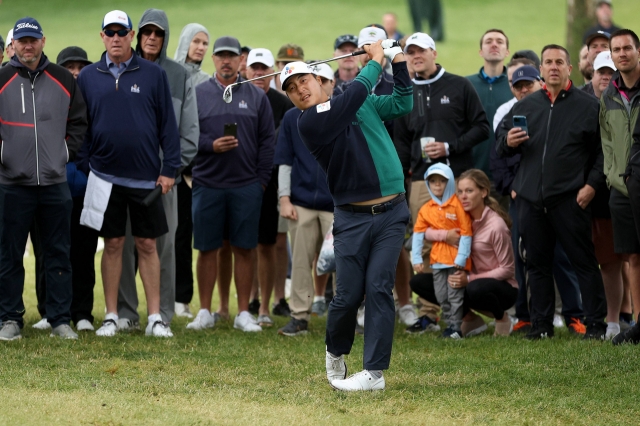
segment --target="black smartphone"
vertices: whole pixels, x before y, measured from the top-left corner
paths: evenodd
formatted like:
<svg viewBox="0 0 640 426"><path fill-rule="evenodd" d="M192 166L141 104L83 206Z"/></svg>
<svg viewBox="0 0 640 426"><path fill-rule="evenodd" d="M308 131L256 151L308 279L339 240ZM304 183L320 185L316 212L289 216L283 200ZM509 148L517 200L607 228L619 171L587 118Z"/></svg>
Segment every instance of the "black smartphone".
<svg viewBox="0 0 640 426"><path fill-rule="evenodd" d="M513 128L518 127L525 131L528 136L528 129L526 116L513 116Z"/></svg>
<svg viewBox="0 0 640 426"><path fill-rule="evenodd" d="M224 126L224 136L232 136L236 138L237 138L237 123L225 123Z"/></svg>

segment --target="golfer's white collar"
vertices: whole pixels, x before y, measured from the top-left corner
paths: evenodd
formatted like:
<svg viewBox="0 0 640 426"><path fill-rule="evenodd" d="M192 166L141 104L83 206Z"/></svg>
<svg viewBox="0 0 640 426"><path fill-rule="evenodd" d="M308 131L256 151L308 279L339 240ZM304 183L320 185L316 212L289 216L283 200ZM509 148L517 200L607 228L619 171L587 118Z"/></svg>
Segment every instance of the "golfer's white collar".
<svg viewBox="0 0 640 426"><path fill-rule="evenodd" d="M413 83L419 85L431 84L438 80L440 78L441 78L445 71L445 70L442 66L440 70L440 71L434 78L426 80L420 80L412 79Z"/></svg>

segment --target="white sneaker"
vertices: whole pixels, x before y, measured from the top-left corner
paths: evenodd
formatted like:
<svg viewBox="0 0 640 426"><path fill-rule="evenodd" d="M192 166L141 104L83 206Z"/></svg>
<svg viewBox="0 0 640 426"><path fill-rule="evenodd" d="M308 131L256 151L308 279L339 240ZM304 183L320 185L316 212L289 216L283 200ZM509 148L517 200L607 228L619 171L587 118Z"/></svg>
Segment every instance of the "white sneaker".
<svg viewBox="0 0 640 426"><path fill-rule="evenodd" d="M330 384L335 380L339 380L347 378L347 368L346 364L344 360L344 356L335 357L327 351L326 354L326 366L327 378Z"/></svg>
<svg viewBox="0 0 640 426"><path fill-rule="evenodd" d="M410 326L416 323L418 319L418 317L412 304L408 304L401 307L398 311L398 315L399 321L407 326Z"/></svg>
<svg viewBox="0 0 640 426"><path fill-rule="evenodd" d="M193 314L191 312L188 304L183 303L175 302L175 306L174 311L175 311L175 315L179 317L193 318Z"/></svg>
<svg viewBox="0 0 640 426"><path fill-rule="evenodd" d="M129 332L135 331L139 331L140 330L140 326L139 322L130 320L131 319L125 318L118 318L117 323L118 331Z"/></svg>
<svg viewBox="0 0 640 426"><path fill-rule="evenodd" d="M241 330L245 332L258 332L263 330L257 323L256 319L252 315L245 311L246 312L242 312L235 317L234 324L234 328Z"/></svg>
<svg viewBox="0 0 640 426"><path fill-rule="evenodd" d="M556 328L560 328L564 326L564 322L563 321L562 316L558 315L559 314L554 314L553 322L553 326Z"/></svg>
<svg viewBox="0 0 640 426"><path fill-rule="evenodd" d="M607 323L607 327L605 336L605 340L609 340L614 338L615 336L621 332L619 323L609 322L611 323Z"/></svg>
<svg viewBox="0 0 640 426"><path fill-rule="evenodd" d="M358 309L357 316L357 323L360 327L364 327L365 325L365 306L363 305Z"/></svg>
<svg viewBox="0 0 640 426"><path fill-rule="evenodd" d="M162 321L159 320L152 323L151 322L147 325L145 333L146 336L161 337L173 337L173 334L171 330L169 325Z"/></svg>
<svg viewBox="0 0 640 426"><path fill-rule="evenodd" d="M196 316L194 320L186 325L186 329L197 330L202 330L208 328L213 328L215 324L215 319L213 315L208 311L204 309L201 309Z"/></svg>
<svg viewBox="0 0 640 426"><path fill-rule="evenodd" d="M42 318L39 322L35 323L32 327L36 329L42 330L46 330L51 328L51 326L46 318Z"/></svg>
<svg viewBox="0 0 640 426"><path fill-rule="evenodd" d="M335 380L331 382L331 386L337 390L346 391L365 391L384 390L385 386L384 376L382 376L378 379L376 379L370 374L368 370L364 370L362 371L342 380Z"/></svg>
<svg viewBox="0 0 640 426"><path fill-rule="evenodd" d="M68 324L62 324L52 329L50 337L58 337L64 339L77 340L78 336Z"/></svg>
<svg viewBox="0 0 640 426"><path fill-rule="evenodd" d="M112 319L105 319L102 324L102 325L96 332L96 336L109 337L114 337L118 330L118 326L116 322Z"/></svg>
<svg viewBox="0 0 640 426"><path fill-rule="evenodd" d="M93 331L95 330L93 324L87 320L86 319L82 319L76 323L76 327L77 331Z"/></svg>

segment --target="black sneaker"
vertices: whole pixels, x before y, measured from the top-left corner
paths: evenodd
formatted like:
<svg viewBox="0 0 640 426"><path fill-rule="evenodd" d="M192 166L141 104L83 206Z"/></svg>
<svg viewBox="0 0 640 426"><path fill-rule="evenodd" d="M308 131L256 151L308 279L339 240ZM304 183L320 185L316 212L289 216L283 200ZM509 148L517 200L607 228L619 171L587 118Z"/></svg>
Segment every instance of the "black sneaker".
<svg viewBox="0 0 640 426"><path fill-rule="evenodd" d="M453 327L449 326L444 331L441 336L442 338L453 339L461 339L463 338L461 330L452 328Z"/></svg>
<svg viewBox="0 0 640 426"><path fill-rule="evenodd" d="M305 320L299 320L292 317L288 324L278 330L279 334L292 337L297 335L306 334L308 331L308 322Z"/></svg>
<svg viewBox="0 0 640 426"><path fill-rule="evenodd" d="M253 315L257 315L259 314L259 310L261 305L259 300L257 299L253 299L249 304L248 309L249 313L250 313Z"/></svg>
<svg viewBox="0 0 640 426"><path fill-rule="evenodd" d="M636 325L622 332L615 336L612 340L612 345L631 344L636 344L640 343L640 325L636 324Z"/></svg>
<svg viewBox="0 0 640 426"><path fill-rule="evenodd" d="M436 322L435 322L425 315L426 316L419 317L417 321L412 325L406 328L404 332L415 334L421 334L427 331L439 331L440 329Z"/></svg>
<svg viewBox="0 0 640 426"><path fill-rule="evenodd" d="M606 333L607 325L603 322L592 322L587 324L586 331L583 340L599 340L604 341Z"/></svg>
<svg viewBox="0 0 640 426"><path fill-rule="evenodd" d="M554 336L554 328L552 323L547 324L541 323L533 323L531 330L528 334L524 337L529 340L539 340L547 338L550 338Z"/></svg>
<svg viewBox="0 0 640 426"><path fill-rule="evenodd" d="M284 298L279 300L278 304L273 307L272 312L273 315L278 316L288 317L291 315L291 311L288 304Z"/></svg>

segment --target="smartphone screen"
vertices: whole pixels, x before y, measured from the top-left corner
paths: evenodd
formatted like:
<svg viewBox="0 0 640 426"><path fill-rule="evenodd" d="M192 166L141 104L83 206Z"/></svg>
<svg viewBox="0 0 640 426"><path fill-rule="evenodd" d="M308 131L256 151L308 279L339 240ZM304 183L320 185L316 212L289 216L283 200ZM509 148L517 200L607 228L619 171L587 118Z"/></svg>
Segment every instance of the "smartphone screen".
<svg viewBox="0 0 640 426"><path fill-rule="evenodd" d="M513 116L513 127L518 127L525 131L528 136L528 131L527 120L525 116Z"/></svg>
<svg viewBox="0 0 640 426"><path fill-rule="evenodd" d="M225 123L224 126L224 136L232 136L236 138L237 138L237 123Z"/></svg>

